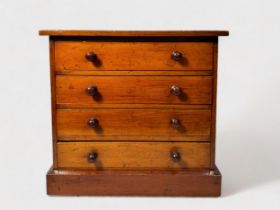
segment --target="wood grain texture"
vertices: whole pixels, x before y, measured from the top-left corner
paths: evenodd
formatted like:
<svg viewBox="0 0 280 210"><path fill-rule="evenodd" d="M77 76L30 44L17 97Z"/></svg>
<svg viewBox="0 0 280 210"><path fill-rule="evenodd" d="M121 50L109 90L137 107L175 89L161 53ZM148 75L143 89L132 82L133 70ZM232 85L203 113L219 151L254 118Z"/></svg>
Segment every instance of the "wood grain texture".
<svg viewBox="0 0 280 210"><path fill-rule="evenodd" d="M139 103L143 104L147 103L149 104L153 103L164 104L212 104L212 76L89 76L85 77L81 76L62 76L56 76L56 90L57 104L70 103L76 104L79 103L95 104L96 107L105 104L112 103L117 104L130 103L134 104ZM91 85L95 85L98 89L99 96L96 98L87 95L86 88ZM176 85L180 87L183 94L179 97L173 95L170 91L171 85Z"/></svg>
<svg viewBox="0 0 280 210"><path fill-rule="evenodd" d="M213 30L209 31L205 30L196 30L198 31L193 30L171 31L110 31L106 31L102 30L98 31L94 30L40 30L39 33L40 35L57 36L107 36L118 37L122 36L127 37L131 36L142 37L153 36L151 37L162 36L166 37L195 36L224 36L228 36L229 32L228 31L218 30Z"/></svg>
<svg viewBox="0 0 280 210"><path fill-rule="evenodd" d="M217 100L217 88L218 66L217 68L218 62L218 39L215 43L214 41L214 50L213 69L213 79L212 88L213 93L212 95L213 99L212 100L212 109L211 128L211 168L213 169L216 167L215 164L216 143L216 118Z"/></svg>
<svg viewBox="0 0 280 210"><path fill-rule="evenodd" d="M57 144L58 156L58 168L83 168L103 170L112 168L119 169L176 169L201 168L209 168L210 164L210 143L174 142L70 142L60 142ZM174 162L170 156L171 151L179 151L181 155L181 161ZM98 154L98 158L96 162L92 163L88 161L88 156L90 152L95 152Z"/></svg>
<svg viewBox="0 0 280 210"><path fill-rule="evenodd" d="M178 139L183 140L185 136L187 140L194 136L210 136L211 110L201 110L151 109L73 109L57 109L57 134L59 140L114 140L113 136L120 136L117 138L125 140L128 135L130 140L132 137L134 140L143 139L144 135L149 140L157 135L163 141L169 141ZM91 128L88 124L89 118L96 118L99 122L99 126L96 128ZM171 119L173 118L178 119L180 123L179 128L172 127Z"/></svg>
<svg viewBox="0 0 280 210"><path fill-rule="evenodd" d="M40 35L50 35L50 55L52 106L53 167L47 175L47 187L49 195L120 195L219 196L221 192L221 175L215 165L216 129L217 62L218 56L218 36L227 36L229 31L101 31L79 30L41 30ZM91 117L91 122L89 127L88 121Z"/></svg>
<svg viewBox="0 0 280 210"><path fill-rule="evenodd" d="M210 141L210 136L208 135L143 135L113 135L104 135L99 138L91 135L82 134L82 135L63 136L59 136L59 141L65 141L63 142L74 141L93 141L91 140L100 141L111 141L129 141L134 142L137 138L137 141L141 141L145 142L150 141L156 141L160 142L165 141L172 141L170 142L177 141L185 141L196 142L194 141L201 142L206 142Z"/></svg>
<svg viewBox="0 0 280 210"><path fill-rule="evenodd" d="M55 54L56 70L60 71L75 70L85 71L96 70L156 70L212 70L213 58L213 46L212 42L92 42L70 41L56 41L55 44L56 49ZM86 59L85 55L89 52L94 52L97 56L98 62L94 63ZM172 51L178 51L182 53L183 57L180 61L176 61L171 58Z"/></svg>
<svg viewBox="0 0 280 210"><path fill-rule="evenodd" d="M52 139L53 157L53 168L56 168L57 166L57 148L56 150L57 142L57 135L56 130L57 132L56 125L56 92L55 65L55 60L54 56L55 48L55 42L50 37L49 42L49 47L50 65L50 78L51 96L51 111L52 129Z"/></svg>
<svg viewBox="0 0 280 210"><path fill-rule="evenodd" d="M123 71L125 70L117 71L111 71L107 70L104 74L104 71L96 70L87 71L71 70L63 71L57 70L55 75L67 75L86 76L129 76L127 75L134 76L144 76L142 75L149 76L212 76L212 70L207 71L203 70L196 70L190 71L192 70L184 71L180 71L182 70L176 71L177 70L167 71L158 70L156 71L137 71L133 70Z"/></svg>
<svg viewBox="0 0 280 210"><path fill-rule="evenodd" d="M131 109L170 109L175 110L173 109L184 110L200 110L211 109L212 105L192 105L172 104L127 104L124 103L120 104L103 104L98 107L100 109L112 109L110 108L119 109L124 109L122 108ZM56 107L58 109L71 109L90 108L96 108L95 104L89 103L90 104L84 103L79 103L75 104L69 103L66 103L62 104L57 104Z"/></svg>
<svg viewBox="0 0 280 210"><path fill-rule="evenodd" d="M171 170L70 170L62 169L56 170L50 169L47 176L47 193L50 195L110 195L125 196L171 196L220 196L221 192L221 175L217 168L213 170L202 169L198 170L181 170L177 171Z"/></svg>

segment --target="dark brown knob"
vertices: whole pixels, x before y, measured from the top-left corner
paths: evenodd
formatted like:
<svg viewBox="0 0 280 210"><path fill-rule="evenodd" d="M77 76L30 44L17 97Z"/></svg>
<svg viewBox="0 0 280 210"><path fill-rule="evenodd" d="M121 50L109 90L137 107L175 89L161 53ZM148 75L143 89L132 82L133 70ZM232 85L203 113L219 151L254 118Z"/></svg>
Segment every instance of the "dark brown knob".
<svg viewBox="0 0 280 210"><path fill-rule="evenodd" d="M94 161L95 163L98 157L98 154L95 152L90 152L88 155L88 162L94 163Z"/></svg>
<svg viewBox="0 0 280 210"><path fill-rule="evenodd" d="M89 96L95 96L96 95L98 91L96 86L94 85L90 85L92 86L87 87L86 91Z"/></svg>
<svg viewBox="0 0 280 210"><path fill-rule="evenodd" d="M90 118L88 122L88 125L92 128L97 128L99 125L99 121L95 118Z"/></svg>
<svg viewBox="0 0 280 210"><path fill-rule="evenodd" d="M88 60L94 63L97 62L98 59L96 54L93 52L87 52L85 56L87 60Z"/></svg>
<svg viewBox="0 0 280 210"><path fill-rule="evenodd" d="M180 151L171 151L171 154L170 154L173 161L176 162L180 161L181 157L180 153L178 152Z"/></svg>
<svg viewBox="0 0 280 210"><path fill-rule="evenodd" d="M173 51L171 55L172 59L176 61L177 61L181 60L183 56L181 55L183 54L177 51Z"/></svg>
<svg viewBox="0 0 280 210"><path fill-rule="evenodd" d="M171 118L171 120L170 121L173 128L179 128L180 126L180 121L179 120L175 118Z"/></svg>
<svg viewBox="0 0 280 210"><path fill-rule="evenodd" d="M176 96L180 96L182 93L181 88L178 86L174 85L173 84L170 88L171 93Z"/></svg>

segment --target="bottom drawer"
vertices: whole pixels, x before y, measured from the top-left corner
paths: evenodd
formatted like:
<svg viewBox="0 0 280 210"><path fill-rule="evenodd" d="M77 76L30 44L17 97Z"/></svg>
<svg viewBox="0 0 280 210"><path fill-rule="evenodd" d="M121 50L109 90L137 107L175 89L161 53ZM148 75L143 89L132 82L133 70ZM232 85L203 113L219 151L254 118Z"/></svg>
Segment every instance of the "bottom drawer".
<svg viewBox="0 0 280 210"><path fill-rule="evenodd" d="M57 159L59 168L85 168L96 169L119 168L155 169L177 169L200 168L210 168L210 143L177 142L77 142L73 143L67 142L61 142L57 144Z"/></svg>

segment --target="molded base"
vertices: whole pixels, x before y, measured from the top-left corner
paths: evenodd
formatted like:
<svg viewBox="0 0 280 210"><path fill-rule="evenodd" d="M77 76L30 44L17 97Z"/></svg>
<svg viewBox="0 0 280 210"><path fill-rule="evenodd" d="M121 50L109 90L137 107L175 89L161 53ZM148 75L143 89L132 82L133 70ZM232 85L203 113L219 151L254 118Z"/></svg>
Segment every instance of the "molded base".
<svg viewBox="0 0 280 210"><path fill-rule="evenodd" d="M47 193L50 195L100 195L131 196L220 196L221 192L221 175L218 169L210 170L185 170L183 171L159 170L99 170L95 171L91 170L57 169L51 168L47 175Z"/></svg>

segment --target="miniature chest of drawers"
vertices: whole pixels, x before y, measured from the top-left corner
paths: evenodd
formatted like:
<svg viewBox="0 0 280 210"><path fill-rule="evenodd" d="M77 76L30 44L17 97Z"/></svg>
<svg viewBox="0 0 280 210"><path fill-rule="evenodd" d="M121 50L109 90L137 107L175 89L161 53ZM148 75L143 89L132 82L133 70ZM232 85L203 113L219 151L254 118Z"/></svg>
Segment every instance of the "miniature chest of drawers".
<svg viewBox="0 0 280 210"><path fill-rule="evenodd" d="M50 56L53 151L53 165L47 175L47 192L51 195L135 195L176 196L219 196L221 192L221 175L215 164L215 132L218 36L228 36L228 31L69 31L52 31L42 30L39 35L48 35L50 39Z"/></svg>

